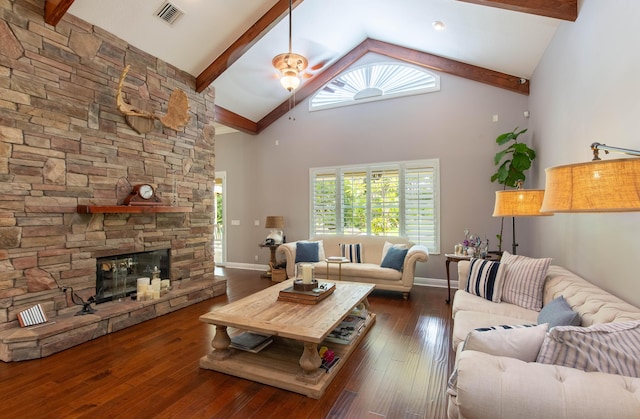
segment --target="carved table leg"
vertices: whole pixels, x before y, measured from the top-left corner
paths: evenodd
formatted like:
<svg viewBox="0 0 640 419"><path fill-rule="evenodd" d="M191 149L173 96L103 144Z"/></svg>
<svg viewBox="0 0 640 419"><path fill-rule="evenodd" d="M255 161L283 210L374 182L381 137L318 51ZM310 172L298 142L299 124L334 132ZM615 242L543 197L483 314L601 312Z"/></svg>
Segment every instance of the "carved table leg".
<svg viewBox="0 0 640 419"><path fill-rule="evenodd" d="M227 327L220 325L216 325L216 332L214 338L212 339L211 346L215 349L208 356L214 359L219 360L223 360L227 358L231 355L232 351L229 347L231 340L227 332Z"/></svg>
<svg viewBox="0 0 640 419"><path fill-rule="evenodd" d="M304 350L299 362L300 365L303 371L298 375L298 379L309 383L316 384L319 380L323 371L319 369L322 362L317 349L317 344L315 343L304 342Z"/></svg>

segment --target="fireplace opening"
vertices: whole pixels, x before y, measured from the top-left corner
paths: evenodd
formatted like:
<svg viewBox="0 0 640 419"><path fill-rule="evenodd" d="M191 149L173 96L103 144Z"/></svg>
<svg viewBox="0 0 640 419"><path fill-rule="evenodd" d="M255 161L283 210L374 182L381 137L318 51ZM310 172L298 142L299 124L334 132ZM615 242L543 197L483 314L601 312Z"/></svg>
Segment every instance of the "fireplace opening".
<svg viewBox="0 0 640 419"><path fill-rule="evenodd" d="M96 304L123 299L135 293L137 288L137 279L143 277L147 277L151 278L156 266L160 271L160 277L163 279L169 279L170 265L169 249L162 249L153 251L116 255L105 257L97 258L96 291Z"/></svg>

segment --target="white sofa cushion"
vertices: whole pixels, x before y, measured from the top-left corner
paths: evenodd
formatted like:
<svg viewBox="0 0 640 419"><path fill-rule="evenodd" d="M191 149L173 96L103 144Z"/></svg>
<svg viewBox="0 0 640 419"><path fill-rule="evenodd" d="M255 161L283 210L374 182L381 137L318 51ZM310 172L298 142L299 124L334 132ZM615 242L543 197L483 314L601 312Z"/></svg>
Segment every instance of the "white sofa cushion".
<svg viewBox="0 0 640 419"><path fill-rule="evenodd" d="M507 265L502 296L503 301L519 305L532 310L540 311L543 304L543 290L547 271L552 258L544 258L536 259L527 257L520 255L512 255L507 252L504 252L500 261Z"/></svg>
<svg viewBox="0 0 640 419"><path fill-rule="evenodd" d="M494 303L483 298L470 294L463 290L457 290L454 297L452 310L453 318L457 320L457 313L465 311L480 312L488 314L495 314L517 319L533 319L528 323L536 323L538 313L513 304L503 302L499 303ZM483 326L490 326L494 324L484 324Z"/></svg>
<svg viewBox="0 0 640 419"><path fill-rule="evenodd" d="M583 370L589 372L597 371L612 374L616 374L640 378L640 321L629 321L594 325L589 327L561 326L554 328L549 332L542 345L537 361L541 363L559 365Z"/></svg>
<svg viewBox="0 0 640 419"><path fill-rule="evenodd" d="M463 351L458 358L458 397L450 399L449 406L450 417L458 417L458 408L460 418L488 419L508 418L545 419L568 419L572 418L589 419L613 418L618 419L637 419L640 403L640 379L601 373L588 373L577 369L536 363L527 363L517 359L505 357L498 357L476 351Z"/></svg>

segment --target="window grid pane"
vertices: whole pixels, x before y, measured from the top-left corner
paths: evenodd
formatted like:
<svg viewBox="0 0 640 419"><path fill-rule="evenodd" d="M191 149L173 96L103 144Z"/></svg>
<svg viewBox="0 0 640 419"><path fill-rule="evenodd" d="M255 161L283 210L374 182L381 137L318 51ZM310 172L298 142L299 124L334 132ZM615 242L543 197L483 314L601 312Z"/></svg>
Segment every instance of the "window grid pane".
<svg viewBox="0 0 640 419"><path fill-rule="evenodd" d="M400 236L400 231L399 184L400 180L399 173L399 169L393 170L372 170L371 175L371 232L373 235L386 236Z"/></svg>
<svg viewBox="0 0 640 419"><path fill-rule="evenodd" d="M434 183L434 169L429 167L407 169L405 173L405 235L411 241L425 245L431 249L436 248L436 235Z"/></svg>
<svg viewBox="0 0 640 419"><path fill-rule="evenodd" d="M353 172L346 172L342 174L342 192L341 196L342 212L342 230L343 234L367 234L367 173L363 171L355 171Z"/></svg>
<svg viewBox="0 0 640 419"><path fill-rule="evenodd" d="M335 173L316 174L313 183L313 221L314 229L313 227L314 234L336 234L336 178Z"/></svg>

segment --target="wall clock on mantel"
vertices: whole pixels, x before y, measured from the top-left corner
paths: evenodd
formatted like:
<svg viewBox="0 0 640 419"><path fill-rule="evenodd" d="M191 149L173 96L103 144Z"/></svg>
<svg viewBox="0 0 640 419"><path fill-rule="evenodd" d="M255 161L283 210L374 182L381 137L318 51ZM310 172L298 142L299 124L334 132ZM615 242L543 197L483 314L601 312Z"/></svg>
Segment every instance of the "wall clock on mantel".
<svg viewBox="0 0 640 419"><path fill-rule="evenodd" d="M153 187L149 184L138 184L133 186L131 191L129 195L123 200L123 205L163 205L156 193Z"/></svg>

